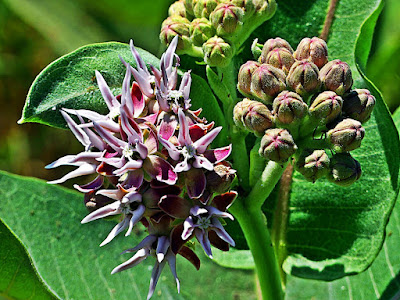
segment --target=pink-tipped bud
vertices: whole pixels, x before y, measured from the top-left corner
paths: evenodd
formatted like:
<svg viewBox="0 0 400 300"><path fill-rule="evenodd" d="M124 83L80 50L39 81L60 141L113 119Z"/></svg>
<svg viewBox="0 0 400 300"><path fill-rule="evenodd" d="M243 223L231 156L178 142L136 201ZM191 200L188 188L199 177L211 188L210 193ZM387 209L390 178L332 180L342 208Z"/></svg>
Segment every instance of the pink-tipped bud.
<svg viewBox="0 0 400 300"><path fill-rule="evenodd" d="M320 89L321 83L319 79L319 71L317 66L311 62L307 60L303 60L301 61L296 61L292 66L286 79L287 85L297 93L303 96L307 96L313 93L318 91Z"/></svg>
<svg viewBox="0 0 400 300"><path fill-rule="evenodd" d="M295 60L292 54L288 49L284 48L275 48L270 51L267 56L265 60L260 62L268 64L280 69L286 74L288 74L291 67L295 61ZM262 61L262 56L261 59Z"/></svg>
<svg viewBox="0 0 400 300"><path fill-rule="evenodd" d="M191 38L195 46L202 46L205 42L213 36L215 35L215 30L213 26L211 25L210 21L205 18L202 18L198 19L194 19L191 23L190 28L190 32Z"/></svg>
<svg viewBox="0 0 400 300"><path fill-rule="evenodd" d="M294 125L298 123L307 113L307 104L303 102L301 96L296 93L288 91L283 91L274 99L273 104L273 113L275 117L275 122L283 127L290 125Z"/></svg>
<svg viewBox="0 0 400 300"><path fill-rule="evenodd" d="M286 48L292 55L293 51L293 50L289 43L285 40L281 38L278 37L274 39L270 39L265 42L263 47L262 50L261 56L259 57L259 61L261 62L266 61L267 55L268 57L269 52L276 48Z"/></svg>
<svg viewBox="0 0 400 300"><path fill-rule="evenodd" d="M253 61L248 61L240 67L238 75L238 82L237 87L240 92L245 96L250 97L252 97L251 88L251 81L253 72L261 65L257 62Z"/></svg>
<svg viewBox="0 0 400 300"><path fill-rule="evenodd" d="M294 53L295 60L300 60L307 59L314 63L318 68L322 68L328 61L328 52L327 45L325 41L317 37L310 38L306 38L302 39Z"/></svg>
<svg viewBox="0 0 400 300"><path fill-rule="evenodd" d="M343 99L335 93L331 91L326 91L321 93L315 98L310 106L309 111L311 118L317 121L320 125L324 125L329 123L335 120L340 114L342 110Z"/></svg>
<svg viewBox="0 0 400 300"><path fill-rule="evenodd" d="M333 129L329 130L327 134L327 138L331 145L333 150L340 153L354 150L360 147L362 139L363 139L365 134L365 130L362 126L360 122L356 120L348 118L338 123Z"/></svg>
<svg viewBox="0 0 400 300"><path fill-rule="evenodd" d="M210 15L211 22L216 29L217 34L222 36L225 35L230 35L240 29L243 24L243 19L244 13L243 9L232 4L220 3Z"/></svg>
<svg viewBox="0 0 400 300"><path fill-rule="evenodd" d="M329 173L330 160L327 154L324 150L306 150L301 153L296 161L295 166L296 170L298 171L309 181L315 182L319 178L323 177Z"/></svg>
<svg viewBox="0 0 400 300"><path fill-rule="evenodd" d="M266 64L262 64L260 67L253 72L251 84L251 90L252 94L260 99L267 104L271 104L275 96L282 91L286 89L285 79L285 75L283 71L270 65Z"/></svg>
<svg viewBox="0 0 400 300"><path fill-rule="evenodd" d="M369 90L365 89L355 89L348 94L344 96L343 111L344 113L351 118L359 121L363 123L369 120L376 101L375 97L371 94Z"/></svg>
<svg viewBox="0 0 400 300"><path fill-rule="evenodd" d="M276 128L274 129L268 129L262 139L259 150L259 154L264 157L270 160L280 163L284 163L296 152L297 148L293 138L289 132L285 129Z"/></svg>
<svg viewBox="0 0 400 300"><path fill-rule="evenodd" d="M182 17L178 16L168 17L162 24L160 36L160 40L166 45L170 43L175 36L179 36L178 44L177 49L181 50L186 49L191 47L190 34L189 30L190 22L186 19Z"/></svg>
<svg viewBox="0 0 400 300"><path fill-rule="evenodd" d="M337 59L329 62L320 70L320 79L322 83L322 88L325 90L330 90L335 92L336 94L341 95L349 91L353 83L352 75L351 70L348 64Z"/></svg>
<svg viewBox="0 0 400 300"><path fill-rule="evenodd" d="M193 4L193 8L194 16L197 18L206 18L208 19L210 15L218 5L219 1L213 0L196 0Z"/></svg>

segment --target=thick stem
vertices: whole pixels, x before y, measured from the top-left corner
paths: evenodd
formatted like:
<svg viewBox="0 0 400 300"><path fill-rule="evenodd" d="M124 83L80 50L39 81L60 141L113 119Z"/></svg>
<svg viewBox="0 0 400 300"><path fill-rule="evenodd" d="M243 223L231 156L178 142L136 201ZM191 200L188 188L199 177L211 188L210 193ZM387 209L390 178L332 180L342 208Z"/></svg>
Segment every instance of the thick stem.
<svg viewBox="0 0 400 300"><path fill-rule="evenodd" d="M324 24L323 29L320 35L320 38L326 41L327 41L329 34L329 33L333 20L337 4L340 1L338 0L331 0L329 6L328 11Z"/></svg>
<svg viewBox="0 0 400 300"><path fill-rule="evenodd" d="M246 239L248 245L251 251L255 264L263 300L282 300L284 296L282 287L279 267L274 250L265 219L260 210L247 207L242 204L240 200L244 199L237 199L236 203L230 210L236 217L241 227Z"/></svg>

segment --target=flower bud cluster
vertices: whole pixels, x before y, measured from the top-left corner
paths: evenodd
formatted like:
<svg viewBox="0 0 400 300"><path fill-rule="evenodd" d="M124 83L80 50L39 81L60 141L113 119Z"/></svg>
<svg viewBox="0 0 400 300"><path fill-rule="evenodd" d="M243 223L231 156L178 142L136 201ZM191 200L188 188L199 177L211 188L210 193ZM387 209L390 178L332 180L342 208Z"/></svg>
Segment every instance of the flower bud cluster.
<svg viewBox="0 0 400 300"><path fill-rule="evenodd" d="M269 160L284 163L294 156L296 169L308 180L314 182L318 179L325 176L333 182L343 186L351 184L361 176L360 164L348 153L359 148L366 132L362 124L370 118L376 100L367 89L352 89L353 81L349 65L337 59L329 62L327 44L323 40L316 37L303 39L298 45L295 51L288 42L278 37L267 41L261 46L256 39L252 46L252 51L258 61L249 61L242 65L239 71L237 88L246 98L234 107L234 121L237 126L262 137L259 154Z"/></svg>
<svg viewBox="0 0 400 300"><path fill-rule="evenodd" d="M179 36L178 50L188 54L192 53L194 48L197 56L199 51L208 65L222 67L228 64L233 56L235 51L233 43L244 29L244 25L251 19L258 18L267 19L272 16L276 8L275 0L178 0L169 7L169 16L162 24L160 38L163 43L168 45L175 36Z"/></svg>
<svg viewBox="0 0 400 300"><path fill-rule="evenodd" d="M149 235L138 245L124 252L135 252L133 257L113 270L112 274L131 268L150 256L155 256L156 261L150 284L148 299L152 296L162 269L168 263L179 287L176 269L176 256L179 254L187 259L198 269L200 265L199 259L187 243L196 238L208 256L212 257L211 245L225 251L236 244L223 227L220 218L234 218L226 211L238 193L228 190L236 172L226 160L231 151L231 145L213 150L210 145L222 129L198 117L202 110L190 111L190 96L191 78L190 71L184 74L178 87L177 66L180 58L174 53L179 42L176 36L162 56L159 69L150 65L150 72L131 41L131 48L137 67L133 67L121 59L126 68L121 95L114 95L100 72L96 71L97 84L109 111L105 116L93 111L62 108L61 112L72 132L85 148L84 152L74 155L66 155L46 167L53 168L63 165L72 165L78 168L59 179L49 183L59 183L83 175L93 175L93 180L87 184L73 187L84 194L85 205L91 211L81 222L85 223L107 217L113 217L119 222L106 237L100 246L110 243L117 235L126 230L125 236L129 236L135 225L141 223L147 228ZM178 6L170 9L180 10Z"/></svg>

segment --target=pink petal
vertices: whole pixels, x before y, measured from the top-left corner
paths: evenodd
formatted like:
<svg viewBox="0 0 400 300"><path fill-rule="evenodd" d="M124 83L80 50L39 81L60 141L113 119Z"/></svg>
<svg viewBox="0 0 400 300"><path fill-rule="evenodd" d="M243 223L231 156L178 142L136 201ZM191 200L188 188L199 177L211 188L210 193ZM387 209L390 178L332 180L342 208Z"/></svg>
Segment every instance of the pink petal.
<svg viewBox="0 0 400 300"><path fill-rule="evenodd" d="M96 70L95 73L98 85L101 93L110 111L114 108L117 107L119 107L120 104L112 93L109 87L101 74L101 73Z"/></svg>
<svg viewBox="0 0 400 300"><path fill-rule="evenodd" d="M178 140L181 146L191 145L192 143L192 141L189 134L189 128L188 123L186 119L185 115L182 109L179 109L178 113L179 123L179 131ZM195 147L196 149L198 148L196 147Z"/></svg>
<svg viewBox="0 0 400 300"><path fill-rule="evenodd" d="M205 152L208 146L216 137L222 129L222 127L217 127L195 142L194 141L193 145L197 150L197 152L201 154Z"/></svg>
<svg viewBox="0 0 400 300"><path fill-rule="evenodd" d="M170 185L172 185L176 183L178 177L173 168L172 165L162 158L155 155L149 155L147 159L145 161L143 166L146 172L153 178L158 180L159 181L164 182Z"/></svg>
<svg viewBox="0 0 400 300"><path fill-rule="evenodd" d="M87 175L95 173L97 166L95 165L85 163L75 170L65 175L61 178L57 180L50 181L47 183L52 184L57 184L62 183L72 178L78 177L80 176Z"/></svg>
<svg viewBox="0 0 400 300"><path fill-rule="evenodd" d="M176 161L179 160L180 154L179 150L176 148L174 144L169 141L164 139L159 135L158 138L161 144L165 147L168 152L169 156L174 160Z"/></svg>
<svg viewBox="0 0 400 300"><path fill-rule="evenodd" d="M175 118L171 118L171 116L169 115L165 115L165 116L161 122L159 130L159 133L162 138L166 140L169 140L170 138L174 133L178 124L178 122Z"/></svg>
<svg viewBox="0 0 400 300"><path fill-rule="evenodd" d="M213 164L206 158L202 156L196 155L195 154L195 159L193 163L192 164L194 168L198 168L199 169L203 168L207 170L212 171L213 169Z"/></svg>
<svg viewBox="0 0 400 300"><path fill-rule="evenodd" d="M143 95L137 82L133 82L132 88L131 91L131 96L133 103L134 112L134 116L135 118L139 117L142 113L145 106L145 103Z"/></svg>
<svg viewBox="0 0 400 300"><path fill-rule="evenodd" d="M85 217L81 222L81 224L83 224L102 218L109 216L118 214L120 213L119 209L120 205L120 201L115 201L115 202L100 208L94 211Z"/></svg>

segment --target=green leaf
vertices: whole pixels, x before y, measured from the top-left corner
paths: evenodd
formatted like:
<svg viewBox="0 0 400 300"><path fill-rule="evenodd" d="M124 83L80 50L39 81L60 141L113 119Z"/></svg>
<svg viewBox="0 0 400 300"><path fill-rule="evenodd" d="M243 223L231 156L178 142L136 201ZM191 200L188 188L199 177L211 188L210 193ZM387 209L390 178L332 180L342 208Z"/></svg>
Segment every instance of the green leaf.
<svg viewBox="0 0 400 300"><path fill-rule="evenodd" d="M107 113L107 108L99 90L95 76L95 70L101 72L114 95L120 94L123 80L125 73L125 68L119 59L119 55L133 66L137 66L127 44L111 42L89 45L78 49L60 58L49 65L37 76L30 89L22 115L20 123L35 122L66 129L66 124L59 111L60 108L87 109L103 113ZM192 73L191 99L194 109L203 108L204 114L218 125L226 127L224 117L212 92L205 80ZM144 61L149 65L159 66L159 59L142 49L137 49ZM218 137L221 142L227 134L223 131Z"/></svg>
<svg viewBox="0 0 400 300"><path fill-rule="evenodd" d="M344 300L349 299L374 299L387 300L398 299L400 287L400 257L397 252L400 247L400 202L398 198L386 229L386 239L381 251L369 269L363 273L353 276L349 276L329 283L318 281L301 279L289 276L286 289L286 300L307 300L311 299L320 300L325 300L329 294L330 299ZM398 130L400 130L400 109L392 116L395 122Z"/></svg>
<svg viewBox="0 0 400 300"><path fill-rule="evenodd" d="M115 224L111 221L99 220L83 225L79 223L87 213L83 203L83 195L57 186L49 185L40 180L21 177L0 172L0 216L20 238L43 278L62 299L146 299L152 267L155 261L152 257L129 270L113 275L109 273L114 267L130 258L132 254L120 254L123 250L134 247L144 236L143 228L136 228L130 237L118 236L109 244L100 248L100 244ZM181 283L181 294L177 295L174 281L167 265L161 276L155 294L155 299L211 299L254 298L253 289L253 272L237 270L229 271L216 265L206 258L200 251L202 265L199 272L192 265L179 256L177 270Z"/></svg>
<svg viewBox="0 0 400 300"><path fill-rule="evenodd" d="M367 87L378 98L372 119L365 124L366 136L360 149L352 152L361 165L363 172L362 179L349 188L342 188L330 183L326 180L320 180L313 184L308 182L298 173L294 173L290 201L288 223L285 244L289 255L283 263L284 270L290 274L307 278L331 280L363 271L371 264L381 248L384 238L384 231L398 192L398 186L400 146L397 132L385 105L378 91L365 81L357 69L356 58L362 69L365 68L375 23L381 9L381 1L377 0L339 0L328 41L329 55L330 60L339 59L347 62L351 66L356 88ZM279 7L275 17L257 31L257 36L262 42L271 37L281 36L286 39L295 47L303 37L318 36L323 24L329 2L321 0L297 2L293 0L279 1ZM357 38L362 34L364 38L357 43ZM277 226L273 231L280 231ZM268 224L274 224L271 219Z"/></svg>
<svg viewBox="0 0 400 300"><path fill-rule="evenodd" d="M4 222L0 219L0 294L0 299L2 295L8 299L22 300L29 299L39 299L43 300L52 299L59 299L49 288L35 269L33 264L20 240L19 240Z"/></svg>

